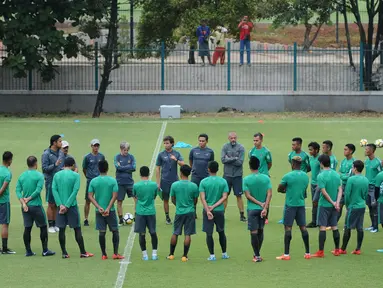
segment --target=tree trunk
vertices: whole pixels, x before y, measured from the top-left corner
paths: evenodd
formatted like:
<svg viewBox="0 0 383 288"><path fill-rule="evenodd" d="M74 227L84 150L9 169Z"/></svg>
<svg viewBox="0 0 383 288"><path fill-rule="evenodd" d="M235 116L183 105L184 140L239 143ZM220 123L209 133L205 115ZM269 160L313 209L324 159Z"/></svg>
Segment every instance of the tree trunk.
<svg viewBox="0 0 383 288"><path fill-rule="evenodd" d="M364 80L365 88L367 91L372 90L374 90L374 84L372 83L372 79L373 57L372 58L373 51L373 44L374 22L374 1L372 0L367 0L366 3L367 6L370 5L370 10L368 7L368 19L367 42L365 46L365 75Z"/></svg>
<svg viewBox="0 0 383 288"><path fill-rule="evenodd" d="M350 66L354 68L354 71L356 68L353 61L352 51L351 46L351 42L349 30L348 23L347 11L346 0L343 0L342 6L342 13L344 17L345 32L346 34L347 44L349 60Z"/></svg>
<svg viewBox="0 0 383 288"><path fill-rule="evenodd" d="M117 67L113 67L113 59L115 50L117 46L118 30L118 0L111 0L111 11L108 32L106 47L102 48L101 53L105 59L100 87L98 93L97 98L92 117L95 118L99 118L102 112L104 100L107 88L112 83L109 79L111 71Z"/></svg>
<svg viewBox="0 0 383 288"><path fill-rule="evenodd" d="M310 35L312 28L312 24L310 24L306 22L304 25L305 25L304 41L303 46L303 51L305 51L309 50L310 46Z"/></svg>

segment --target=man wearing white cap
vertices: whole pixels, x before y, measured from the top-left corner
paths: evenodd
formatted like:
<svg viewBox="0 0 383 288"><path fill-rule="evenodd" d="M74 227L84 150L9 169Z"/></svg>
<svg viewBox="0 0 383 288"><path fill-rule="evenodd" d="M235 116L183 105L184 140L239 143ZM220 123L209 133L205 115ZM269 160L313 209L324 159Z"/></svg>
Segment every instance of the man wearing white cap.
<svg viewBox="0 0 383 288"><path fill-rule="evenodd" d="M66 159L69 158L73 158L74 160L74 157L69 154L69 143L66 141L62 141L62 147L61 149L64 154L64 160ZM78 172L78 168L76 163L75 166L75 170L73 171ZM64 167L64 161L62 163L62 167L61 169L65 168Z"/></svg>
<svg viewBox="0 0 383 288"><path fill-rule="evenodd" d="M84 157L82 165L84 174L87 180L85 196L84 216L85 214L84 226L89 226L88 218L90 210L90 201L88 197L88 190L90 182L92 179L100 175L98 164L101 160L105 160L104 154L99 153L100 141L97 139L93 139L90 143L92 151Z"/></svg>

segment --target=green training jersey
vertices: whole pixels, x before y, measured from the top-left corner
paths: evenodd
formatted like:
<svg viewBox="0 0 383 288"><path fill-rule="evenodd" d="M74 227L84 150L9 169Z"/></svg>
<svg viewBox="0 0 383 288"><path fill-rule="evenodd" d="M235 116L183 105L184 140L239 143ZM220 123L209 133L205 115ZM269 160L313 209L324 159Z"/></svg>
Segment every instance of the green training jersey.
<svg viewBox="0 0 383 288"><path fill-rule="evenodd" d="M330 158L330 168L335 171L336 171L338 163L338 161L335 156L336 155L331 154L333 155L329 156Z"/></svg>
<svg viewBox="0 0 383 288"><path fill-rule="evenodd" d="M381 161L379 158L375 157L375 158L371 160L368 157L365 161L365 176L368 178L370 185L375 185L375 179L378 173L382 171L382 168Z"/></svg>
<svg viewBox="0 0 383 288"><path fill-rule="evenodd" d="M383 171L381 172L376 176L375 181L375 187L379 187L380 189L380 193L379 197L377 201L380 203L383 203Z"/></svg>
<svg viewBox="0 0 383 288"><path fill-rule="evenodd" d="M369 183L368 179L364 176L360 174L352 176L348 179L346 187L344 194L344 199L346 207L355 209L358 208L365 208L369 187Z"/></svg>
<svg viewBox="0 0 383 288"><path fill-rule="evenodd" d="M286 187L286 194L285 205L292 207L296 207L305 206L305 198L307 187L309 182L309 178L307 174L303 171L299 170L294 170L284 175L282 179L280 184Z"/></svg>
<svg viewBox="0 0 383 288"><path fill-rule="evenodd" d="M253 173L243 178L243 190L246 194L247 191L253 198L265 204L267 198L268 190L273 188L272 187L270 179L267 175L258 173ZM257 204L249 200L247 202L247 210L263 210L263 208Z"/></svg>
<svg viewBox="0 0 383 288"><path fill-rule="evenodd" d="M340 176L343 185L346 185L347 181L352 175L352 171L353 163L355 160L354 158L348 159L346 158L342 160L339 171Z"/></svg>
<svg viewBox="0 0 383 288"><path fill-rule="evenodd" d="M133 196L137 199L136 206L136 213L139 215L156 215L155 203L155 199L158 193L158 188L156 182L148 180L142 180L134 184L133 189Z"/></svg>
<svg viewBox="0 0 383 288"><path fill-rule="evenodd" d="M100 175L95 178L92 179L89 185L88 192L89 193L94 193L94 197L99 206L105 210L108 207L111 200L113 196L113 193L118 193L118 185L116 179L112 177L104 175ZM109 211L115 211L114 203ZM96 211L98 211L98 209L96 206Z"/></svg>
<svg viewBox="0 0 383 288"><path fill-rule="evenodd" d="M54 176L52 186L52 190L55 201L57 206L63 205L68 208L77 205L76 199L80 186L80 175L74 171L67 169L57 172Z"/></svg>
<svg viewBox="0 0 383 288"><path fill-rule="evenodd" d="M325 189L327 193L332 200L333 202L337 201L337 198L339 190L338 190L341 185L341 182L339 174L333 170L329 169L325 169L321 171L321 172L318 176L318 183L319 189ZM323 195L321 192L318 205L324 207L333 207L333 205L329 202L327 200Z"/></svg>
<svg viewBox="0 0 383 288"><path fill-rule="evenodd" d="M18 199L31 197L32 198L27 204L27 206L42 206L41 192L43 188L44 184L44 178L43 174L38 171L34 169L32 169L24 172L20 175L17 181L16 190L16 194Z"/></svg>
<svg viewBox="0 0 383 288"><path fill-rule="evenodd" d="M296 153L295 151L291 151L288 155L288 161L291 165L292 161L292 158L296 156L302 157L300 158L302 159L301 166L301 171L307 172L310 164L309 163L309 156L306 152L302 150L300 153Z"/></svg>
<svg viewBox="0 0 383 288"><path fill-rule="evenodd" d="M199 191L198 186L194 183L187 180L181 180L172 184L170 194L170 196L176 198L176 214L180 215L183 214L192 213L196 211L194 206L195 200L199 195Z"/></svg>
<svg viewBox="0 0 383 288"><path fill-rule="evenodd" d="M317 183L317 179L318 175L320 172L320 164L318 160L320 155L318 154L315 156L310 156L309 160L309 164L311 169L311 184L316 185Z"/></svg>
<svg viewBox="0 0 383 288"><path fill-rule="evenodd" d="M0 197L0 204L2 204L10 202L9 187L10 183L12 179L12 174L9 168L5 166L1 165L0 168L0 189L4 183L7 182L8 184L8 186Z"/></svg>
<svg viewBox="0 0 383 288"><path fill-rule="evenodd" d="M199 188L199 192L204 192L205 194L205 199L207 203L208 206L211 206L218 202L222 197L223 193L228 193L229 191L228 185L226 180L224 178L216 176L209 176L201 181L200 184ZM213 211L224 211L224 205L222 202L222 204L216 207Z"/></svg>
<svg viewBox="0 0 383 288"><path fill-rule="evenodd" d="M272 156L270 150L264 146L262 148L258 149L255 147L252 148L249 152L249 158L252 156L254 156L258 158L260 162L260 165L258 171L259 173L269 175L269 171L268 166L269 163L272 163Z"/></svg>

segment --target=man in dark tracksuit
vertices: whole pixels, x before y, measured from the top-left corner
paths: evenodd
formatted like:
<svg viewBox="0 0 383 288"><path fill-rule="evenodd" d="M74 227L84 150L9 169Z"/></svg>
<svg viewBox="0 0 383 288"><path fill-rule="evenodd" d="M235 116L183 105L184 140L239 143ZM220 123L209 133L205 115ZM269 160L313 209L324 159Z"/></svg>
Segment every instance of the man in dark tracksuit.
<svg viewBox="0 0 383 288"><path fill-rule="evenodd" d="M221 152L221 159L224 166L224 174L223 178L227 181L229 188L229 194L232 188L237 199L237 203L240 213L240 221L246 222L246 219L244 215L244 207L242 199L243 190L242 188L243 166L245 151L244 147L241 144L237 143L237 134L234 132L230 132L228 138L229 142L224 145ZM227 199L225 202L225 210L227 206Z"/></svg>

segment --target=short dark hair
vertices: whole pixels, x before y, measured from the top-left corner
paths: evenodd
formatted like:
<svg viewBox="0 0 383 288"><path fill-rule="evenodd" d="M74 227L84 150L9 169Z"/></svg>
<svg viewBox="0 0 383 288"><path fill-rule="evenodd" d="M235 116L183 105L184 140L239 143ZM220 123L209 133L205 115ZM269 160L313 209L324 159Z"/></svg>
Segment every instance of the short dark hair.
<svg viewBox="0 0 383 288"><path fill-rule="evenodd" d="M330 157L328 155L324 154L322 154L318 159L318 160L323 166L327 168L330 167L330 162L331 164Z"/></svg>
<svg viewBox="0 0 383 288"><path fill-rule="evenodd" d="M62 137L59 135L53 135L50 139L50 145L51 147L54 143L55 142L56 142Z"/></svg>
<svg viewBox="0 0 383 288"><path fill-rule="evenodd" d="M258 170L260 165L260 161L257 157L253 156L251 156L249 162L249 166L251 170Z"/></svg>
<svg viewBox="0 0 383 288"><path fill-rule="evenodd" d="M64 162L64 167L71 167L75 165L75 161L74 158L70 157L69 157L65 159Z"/></svg>
<svg viewBox="0 0 383 288"><path fill-rule="evenodd" d="M174 146L174 142L175 142L173 137L171 136L166 136L165 138L164 136L163 142L169 141L170 145L171 143L173 147Z"/></svg>
<svg viewBox="0 0 383 288"><path fill-rule="evenodd" d="M205 138L206 141L208 141L208 137L209 138L207 134L203 133L199 135L198 138L202 137Z"/></svg>
<svg viewBox="0 0 383 288"><path fill-rule="evenodd" d="M308 144L308 148L311 147L315 150L319 150L318 151L320 150L320 146L319 143L315 142L311 142Z"/></svg>
<svg viewBox="0 0 383 288"><path fill-rule="evenodd" d="M35 156L29 156L27 159L27 166L30 168L34 167L36 164L38 160L37 159Z"/></svg>
<svg viewBox="0 0 383 288"><path fill-rule="evenodd" d="M191 175L191 170L192 170L190 166L185 164L186 165L181 166L180 171L185 177L189 177L190 173Z"/></svg>
<svg viewBox="0 0 383 288"><path fill-rule="evenodd" d="M364 168L364 164L363 161L359 160L357 160L353 162L353 165L356 170L360 173L362 172Z"/></svg>
<svg viewBox="0 0 383 288"><path fill-rule="evenodd" d="M376 150L377 146L375 144L371 143L369 144L367 144L366 147L368 147L372 149L374 153Z"/></svg>
<svg viewBox="0 0 383 288"><path fill-rule="evenodd" d="M302 138L298 137L296 137L291 140L294 142L298 142L296 143L302 144L303 142Z"/></svg>
<svg viewBox="0 0 383 288"><path fill-rule="evenodd" d="M8 151L6 151L3 153L2 160L3 158L3 162L8 162L12 160L13 159L13 155L12 152Z"/></svg>
<svg viewBox="0 0 383 288"><path fill-rule="evenodd" d="M142 166L140 169L140 176L143 177L149 177L150 173L150 171L149 167L145 166Z"/></svg>
<svg viewBox="0 0 383 288"><path fill-rule="evenodd" d="M258 137L262 140L263 140L263 134L259 132L253 135L255 136L252 137L255 137L253 138Z"/></svg>
<svg viewBox="0 0 383 288"><path fill-rule="evenodd" d="M352 151L352 153L353 155L356 149L355 145L353 144L346 144L345 147L346 147Z"/></svg>
<svg viewBox="0 0 383 288"><path fill-rule="evenodd" d="M321 143L324 144L328 146L331 151L333 147L333 142L329 140L326 140Z"/></svg>
<svg viewBox="0 0 383 288"><path fill-rule="evenodd" d="M217 173L219 169L219 165L217 161L210 161L208 164L208 169L209 169L211 173Z"/></svg>
<svg viewBox="0 0 383 288"><path fill-rule="evenodd" d="M109 165L107 161L105 160L101 160L101 162L100 160L98 164L99 172L102 173L106 173L108 171L109 167Z"/></svg>

